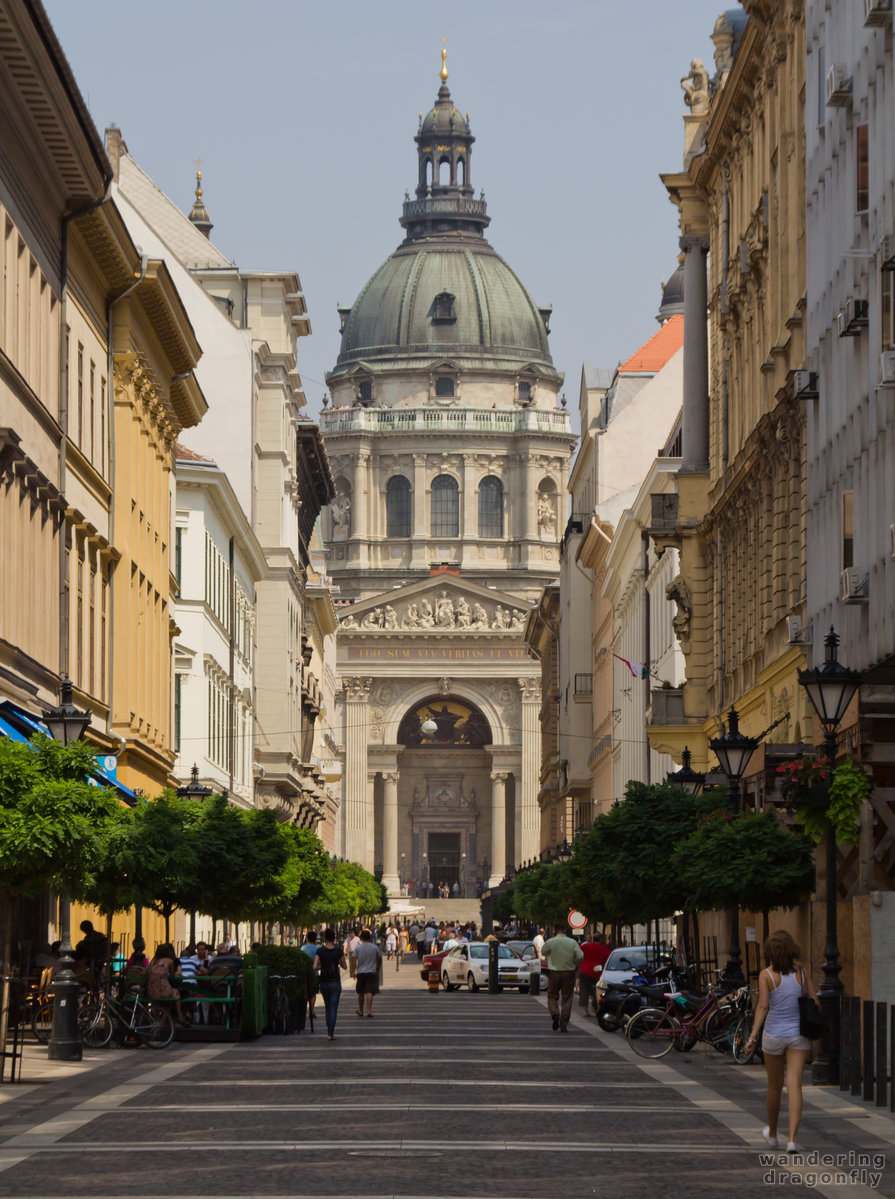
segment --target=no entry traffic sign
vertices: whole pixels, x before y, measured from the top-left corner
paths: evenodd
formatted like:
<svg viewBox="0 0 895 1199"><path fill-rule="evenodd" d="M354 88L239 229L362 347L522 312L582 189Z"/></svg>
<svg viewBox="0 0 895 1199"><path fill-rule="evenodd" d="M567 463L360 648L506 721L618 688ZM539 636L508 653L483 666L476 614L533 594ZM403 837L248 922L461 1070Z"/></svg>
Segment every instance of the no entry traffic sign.
<svg viewBox="0 0 895 1199"><path fill-rule="evenodd" d="M583 929L587 923L587 917L579 911L571 909L568 916L568 924L574 929Z"/></svg>

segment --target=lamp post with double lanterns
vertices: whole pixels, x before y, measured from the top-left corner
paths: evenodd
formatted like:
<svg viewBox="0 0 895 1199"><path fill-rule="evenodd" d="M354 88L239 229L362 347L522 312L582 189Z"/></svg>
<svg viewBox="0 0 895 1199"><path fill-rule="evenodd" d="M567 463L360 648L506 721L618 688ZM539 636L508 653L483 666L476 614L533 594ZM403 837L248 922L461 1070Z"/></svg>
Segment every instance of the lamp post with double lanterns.
<svg viewBox="0 0 895 1199"><path fill-rule="evenodd" d="M691 766L691 752L688 747L684 747L682 754L682 766L678 771L670 772L665 776L667 782L681 788L694 797L700 795L705 785L705 774L693 770ZM692 959L690 937L690 913L687 909L682 912L682 930L685 956L688 966Z"/></svg>
<svg viewBox="0 0 895 1199"><path fill-rule="evenodd" d="M737 710L731 705L728 715L728 728L722 735L709 741L709 748L716 754L722 771L728 782L728 795L731 817L739 817L741 806L741 780L750 759L759 743L757 739L746 736L739 731ZM739 938L739 907L733 907L730 913L730 939L729 959L724 972L729 982L742 985L743 979Z"/></svg>
<svg viewBox="0 0 895 1199"><path fill-rule="evenodd" d="M843 985L839 977L840 971L837 920L837 857L835 833L829 813L829 794L837 750L836 741L838 728L863 679L861 672L846 668L838 660L839 638L832 625L825 639L825 661L813 669L799 671L799 683L806 691L823 728L823 753L826 760L827 808L825 824L826 858L825 901L826 931L823 968L824 978L817 991L823 1024L820 1051L812 1064L812 1081L817 1084L836 1084L839 1080L839 1041L840 1007Z"/></svg>
<svg viewBox="0 0 895 1199"><path fill-rule="evenodd" d="M52 1030L47 1054L51 1060L78 1061L82 1059L82 1043L78 1032L77 1015L78 983L74 973L74 962L70 931L70 902L67 895L59 894L60 933L60 959L54 974L53 984L54 1000ZM61 679L59 704L42 712L42 718L53 739L65 745L72 744L81 739L92 720L92 711L78 709L73 702L73 684L68 677Z"/></svg>
<svg viewBox="0 0 895 1199"><path fill-rule="evenodd" d="M189 783L177 788L176 795L181 798L197 800L203 800L214 793L212 788L207 787L199 782L199 774L198 767L195 763L191 769L191 778ZM194 908L190 913L190 943L195 949L196 937L196 912Z"/></svg>

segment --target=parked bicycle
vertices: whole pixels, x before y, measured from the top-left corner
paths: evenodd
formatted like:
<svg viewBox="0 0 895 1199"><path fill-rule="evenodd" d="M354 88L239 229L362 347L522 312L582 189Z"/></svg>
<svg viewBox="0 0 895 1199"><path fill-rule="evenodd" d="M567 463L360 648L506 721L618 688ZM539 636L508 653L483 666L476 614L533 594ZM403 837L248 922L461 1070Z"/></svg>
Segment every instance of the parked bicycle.
<svg viewBox="0 0 895 1199"><path fill-rule="evenodd" d="M153 1049L163 1049L172 1042L174 1034L173 1020L168 1009L155 1001L150 1001L135 992L120 1000L103 992L96 998L83 1003L78 1012L79 1034L83 1043L90 1048L101 1048L108 1044L114 1035L123 1044L132 1039Z"/></svg>
<svg viewBox="0 0 895 1199"><path fill-rule="evenodd" d="M729 1001L722 1004L714 990L710 990L704 998L685 992L665 996L669 1000L665 1007L645 1007L632 1016L627 1025L626 1036L632 1048L642 1057L655 1059L663 1056L673 1048L686 1052L701 1040L722 1052L730 1051L733 1045L734 1029L741 1016L736 1007Z"/></svg>

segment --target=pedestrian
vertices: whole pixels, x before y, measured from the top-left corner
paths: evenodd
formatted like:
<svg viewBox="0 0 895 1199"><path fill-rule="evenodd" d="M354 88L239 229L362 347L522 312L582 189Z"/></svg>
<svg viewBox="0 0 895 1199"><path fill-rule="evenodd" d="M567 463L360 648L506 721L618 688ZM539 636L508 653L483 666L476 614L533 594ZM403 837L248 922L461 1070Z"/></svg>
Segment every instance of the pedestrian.
<svg viewBox="0 0 895 1199"><path fill-rule="evenodd" d="M307 931L305 943L301 946L301 950L309 957L312 963L312 967L319 949L317 942L317 933L314 929ZM316 993L311 991L308 1001L313 1030L313 1015L316 1003Z"/></svg>
<svg viewBox="0 0 895 1199"><path fill-rule="evenodd" d="M426 929L422 926L418 928L415 938L418 960L422 962L426 948Z"/></svg>
<svg viewBox="0 0 895 1199"><path fill-rule="evenodd" d="M542 951L549 970L547 993L548 1011L552 1019L552 1028L567 1033L571 1012L572 998L578 965L583 960L583 954L579 945L571 938L562 933L558 933L544 942ZM561 996L561 1009L558 1003Z"/></svg>
<svg viewBox="0 0 895 1199"><path fill-rule="evenodd" d="M409 938L406 926L402 925L399 930L399 941L398 950L399 960L403 960L404 956L408 950Z"/></svg>
<svg viewBox="0 0 895 1199"><path fill-rule="evenodd" d="M357 1016L364 1016L364 1003L366 1003L366 1016L372 1018L372 1002L379 989L379 972L382 962L382 956L377 945L372 941L370 930L362 929L359 943L352 955L355 960L356 991L358 998Z"/></svg>
<svg viewBox="0 0 895 1199"><path fill-rule="evenodd" d="M354 979L356 970L356 960L354 956L354 951L360 941L358 934L359 930L356 926L351 931L345 941L343 948L343 952L348 960L350 977Z"/></svg>
<svg viewBox="0 0 895 1199"><path fill-rule="evenodd" d="M386 952L387 961L397 954L398 942L398 929L392 924L387 928L385 941L387 954Z"/></svg>
<svg viewBox="0 0 895 1199"><path fill-rule="evenodd" d="M538 931L533 938L533 943L540 957L542 954L542 950L545 939L545 930L543 927L539 927Z"/></svg>
<svg viewBox="0 0 895 1199"><path fill-rule="evenodd" d="M329 928L324 931L324 945L317 948L313 961L313 968L318 973L320 982L320 992L323 998L328 1040L333 1041L338 1008L342 989L340 972L348 968L343 950L335 945L336 935L333 929Z"/></svg>
<svg viewBox="0 0 895 1199"><path fill-rule="evenodd" d="M579 969L579 998L580 1006L584 1007L587 1014L588 1006L594 1004L596 984L602 972L603 967L611 952L605 942L605 936L597 933L592 940L580 943L584 956Z"/></svg>
<svg viewBox="0 0 895 1199"><path fill-rule="evenodd" d="M788 931L781 930L771 934L765 942L764 951L766 967L759 976L759 1000L750 1037L745 1046L747 1056L754 1050L759 1032L764 1027L762 1047L767 1078L767 1122L762 1135L771 1148L779 1148L777 1129L784 1078L787 1091L789 1136L786 1152L798 1152L796 1140L802 1112L802 1079L812 1042L800 1032L799 997L804 994L816 1000L816 992L800 961L800 949Z"/></svg>

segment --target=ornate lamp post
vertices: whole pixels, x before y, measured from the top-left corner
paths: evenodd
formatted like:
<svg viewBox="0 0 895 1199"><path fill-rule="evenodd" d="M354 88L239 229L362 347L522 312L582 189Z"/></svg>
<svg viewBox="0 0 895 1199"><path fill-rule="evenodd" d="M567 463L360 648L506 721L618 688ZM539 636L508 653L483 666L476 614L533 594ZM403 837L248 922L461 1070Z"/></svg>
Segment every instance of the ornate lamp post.
<svg viewBox="0 0 895 1199"><path fill-rule="evenodd" d="M839 638L832 625L825 639L826 656L823 664L810 670L799 671L799 682L805 689L823 728L823 751L827 765L828 809L825 825L826 857L826 881L825 888L826 940L823 965L824 979L818 989L818 998L823 1020L823 1030L820 1052L812 1065L812 1081L818 1084L836 1084L839 1080L839 1041L840 1003L843 987L840 978L837 919L837 861L835 833L829 815L829 793L836 756L836 736L839 725L862 682L862 672L846 668L837 661Z"/></svg>
<svg viewBox="0 0 895 1199"><path fill-rule="evenodd" d="M189 783L177 788L176 795L181 798L201 800L206 798L213 793L212 789L203 785L199 781L198 765L194 763L191 769L191 778ZM195 948L196 936L196 910L190 910L190 944Z"/></svg>
<svg viewBox="0 0 895 1199"><path fill-rule="evenodd" d="M82 1059L82 1045L78 1031L77 1018L78 983L74 973L74 962L70 931L70 903L67 895L59 895L60 927L60 960L55 972L53 985L54 995L53 1023L48 1055L51 1060L76 1061ZM66 676L60 684L60 704L42 712L43 719L53 739L68 745L80 740L92 721L92 711L78 709L73 703L73 683Z"/></svg>
<svg viewBox="0 0 895 1199"><path fill-rule="evenodd" d="M694 796L698 796L702 792L705 782L705 775L695 771L691 768L691 753L686 746L682 752L683 766L677 771L666 774L666 781L682 788Z"/></svg>
<svg viewBox="0 0 895 1199"><path fill-rule="evenodd" d="M716 755L722 770L728 781L730 811L732 816L740 815L741 799L740 783L747 765L758 744L758 740L740 733L738 725L738 714L732 705L728 714L728 729L721 736L710 741L708 746ZM730 916L731 939L728 962L725 968L725 974L732 983L743 983L739 937L739 907L733 907Z"/></svg>

